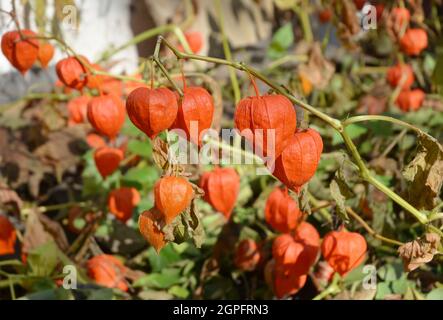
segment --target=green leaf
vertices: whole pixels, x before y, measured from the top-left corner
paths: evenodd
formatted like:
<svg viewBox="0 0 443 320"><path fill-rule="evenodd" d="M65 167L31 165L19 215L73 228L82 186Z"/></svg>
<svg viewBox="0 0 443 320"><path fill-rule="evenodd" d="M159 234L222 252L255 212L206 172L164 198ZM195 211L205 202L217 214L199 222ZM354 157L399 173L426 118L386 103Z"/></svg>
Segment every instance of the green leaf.
<svg viewBox="0 0 443 320"><path fill-rule="evenodd" d="M379 300L382 299L383 299L388 295L392 294L392 292L390 288L390 283L384 282L379 282L377 285L377 293L375 299Z"/></svg>
<svg viewBox="0 0 443 320"><path fill-rule="evenodd" d="M132 153L146 158L150 158L152 155L152 145L149 140L144 141L134 140L130 140L128 144L128 151Z"/></svg>
<svg viewBox="0 0 443 320"><path fill-rule="evenodd" d="M168 294L169 293L179 298L185 299L188 298L188 297L190 293L187 289L179 286L173 286L168 290Z"/></svg>
<svg viewBox="0 0 443 320"><path fill-rule="evenodd" d="M159 178L159 174L156 168L151 166L152 167L140 167L132 168L124 175L122 180L125 185L132 186L138 189L148 188L148 189L152 188L155 183Z"/></svg>
<svg viewBox="0 0 443 320"><path fill-rule="evenodd" d="M58 261L57 256L57 247L54 241L50 241L45 244L38 247L32 250L29 254L27 260L29 265L31 269L32 275L44 277L46 276L50 276L54 270L56 266Z"/></svg>
<svg viewBox="0 0 443 320"><path fill-rule="evenodd" d="M433 290L427 294L426 299L429 300L443 300L443 288L437 288Z"/></svg>
<svg viewBox="0 0 443 320"><path fill-rule="evenodd" d="M137 288L138 287L148 287L162 289L166 289L178 283L179 283L181 278L179 274L173 274L155 273L151 273L151 274L144 276L140 278L135 282L133 286Z"/></svg>
<svg viewBox="0 0 443 320"><path fill-rule="evenodd" d="M280 57L285 54L286 50L293 44L294 40L293 27L291 23L288 23L277 30L273 37L269 48L267 53L270 58L276 59Z"/></svg>
<svg viewBox="0 0 443 320"><path fill-rule="evenodd" d="M359 125L353 124L350 125L346 127L346 131L348 135L351 139L355 139L365 134L368 130L367 128ZM337 145L343 143L343 140L339 132L334 132L332 143L333 145Z"/></svg>
<svg viewBox="0 0 443 320"><path fill-rule="evenodd" d="M181 258L180 256L174 249L171 245L167 245L159 252L161 253L157 254L154 248L149 248L148 253L148 258L153 271L155 272L159 272L163 269L180 260Z"/></svg>

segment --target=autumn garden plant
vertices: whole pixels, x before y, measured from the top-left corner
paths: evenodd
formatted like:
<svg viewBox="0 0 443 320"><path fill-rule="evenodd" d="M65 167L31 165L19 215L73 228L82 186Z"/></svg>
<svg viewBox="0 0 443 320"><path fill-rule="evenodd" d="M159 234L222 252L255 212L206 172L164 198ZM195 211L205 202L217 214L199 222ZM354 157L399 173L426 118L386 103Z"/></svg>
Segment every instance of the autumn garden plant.
<svg viewBox="0 0 443 320"><path fill-rule="evenodd" d="M119 259L98 249L93 237L107 210L122 224L130 223L134 211L143 200L140 191L145 186L123 185L116 175L122 167L140 164L140 153L132 158L125 158L127 146L119 137L124 127L127 115L134 126L146 135L153 150L150 156L162 173L152 184L153 204L138 214L138 230L161 257L162 250L171 250L167 243L181 244L191 240L198 249L203 246L205 228L199 206L206 204L223 215L223 233L233 227L234 219L248 221L246 201L242 212L237 206L242 190L242 167L217 166L205 171L191 172L192 168L178 163L169 150L178 128L182 138L199 148L208 142L202 134L213 125L217 107L214 94L202 86L188 85L189 77L182 66L196 60L230 68L234 94L239 92L236 70L241 72L254 88L254 95L242 98L237 96L234 117L235 127L252 146L256 157L267 160L266 156L272 155L274 180L259 196L263 204L257 205L263 212L264 222L254 222L264 236L246 237L235 245L233 265L244 272L263 270L263 279L277 298L293 296L305 286L315 265L326 284L316 298L323 298L340 292L340 283L367 259L368 245L364 235L348 229L348 224L354 220L366 230L369 235L391 246L397 246L407 270L412 270L442 254L441 239L443 232L439 226L439 205L433 203L438 198L441 186L442 147L436 139L412 124L390 116L376 114L352 116L339 120L301 98L260 70L245 63L232 60L229 46L223 38L226 59L198 55L203 43L198 33L183 33L175 27L179 46L160 34L153 55L143 62L144 72L139 76L113 75L74 51L63 41L56 37L37 34L30 30L21 29L14 12L10 12L18 28L2 36L2 52L14 67L24 75L37 61L45 68L55 53L51 43L59 45L69 55L55 64L59 85L65 93L80 92L79 96L68 99L69 124L73 126L87 122L95 129L86 140L93 150L92 161L104 184L113 186L106 197L106 203L69 203L68 228L79 235L67 254L85 255L84 251L91 250L92 254L85 265L89 277L100 285L125 292L131 289L128 279L141 286L154 280L148 276L139 276ZM412 204L385 184L363 159L349 131L358 123L387 122L412 131L418 136L419 153L405 168L405 176L416 189L429 187L428 202L425 207L417 201ZM394 202L421 225L422 234L406 243L378 234L345 201L350 192L345 171L352 172L360 182L375 189ZM310 126L308 114L314 116L335 132L345 145L348 156L343 156L343 165L338 168L330 185L332 201L325 204L316 199L307 189L318 168L325 148L321 130ZM421 109L426 94L420 89L412 89L415 80L414 69L402 59L386 71L386 80L394 91L394 103L405 112ZM427 32L422 29L410 27L409 10L393 7L389 19L393 20L393 35L398 41L399 50L408 56L419 56L428 46ZM16 231L7 218L0 216L0 255L15 253ZM321 8L319 19L323 24L335 19L333 11L346 10L334 3ZM319 212L330 230L321 233L308 219L310 211ZM176 57L180 72L173 74L174 62L161 56L163 44ZM295 10L303 24L306 39L311 41L306 12ZM237 146L216 141L215 145L230 152L245 152ZM301 87L308 96L312 89L311 81L301 75ZM211 259L202 266L202 278L218 266L210 266ZM212 255L219 256L223 251L223 242L216 241ZM261 95L257 81L267 85L269 92ZM272 149L265 142L271 132L273 136ZM329 208L336 207L337 216L332 216ZM316 266L320 251L324 261ZM299 118L301 108L306 112L304 119ZM144 37L137 37L129 43L134 44ZM75 225L79 219L87 224L82 226ZM146 34L156 36L158 30L151 31ZM22 254L22 260L26 265L27 255ZM171 292L180 297L177 287ZM5 273L10 281L17 279ZM198 132L190 130L194 123ZM432 153L436 155L432 160L427 155ZM151 255L150 262L158 259ZM430 206L432 210L421 210Z"/></svg>

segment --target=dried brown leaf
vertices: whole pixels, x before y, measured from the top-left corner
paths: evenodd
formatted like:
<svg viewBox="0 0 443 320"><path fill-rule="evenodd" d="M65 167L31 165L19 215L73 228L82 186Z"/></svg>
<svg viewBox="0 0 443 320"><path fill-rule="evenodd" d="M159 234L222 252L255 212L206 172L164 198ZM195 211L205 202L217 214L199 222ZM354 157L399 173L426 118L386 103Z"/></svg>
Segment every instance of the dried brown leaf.
<svg viewBox="0 0 443 320"><path fill-rule="evenodd" d="M440 236L434 233L426 233L424 238L419 238L411 242L409 242L401 246L398 250L399 255L403 259L404 265L405 270L409 272L414 270L423 265L431 261L437 252L437 248L440 242Z"/></svg>
<svg viewBox="0 0 443 320"><path fill-rule="evenodd" d="M419 209L431 210L435 205L435 201L439 194L443 184L443 147L435 138L423 133L419 135L419 142L417 155L415 157L403 170L403 176L409 183L408 194L410 203Z"/></svg>
<svg viewBox="0 0 443 320"><path fill-rule="evenodd" d="M308 63L300 66L299 69L299 73L309 80L313 86L319 89L325 89L329 84L331 79L334 74L335 70L334 64L329 61L323 56L320 44L316 42L312 47L310 51L309 59Z"/></svg>

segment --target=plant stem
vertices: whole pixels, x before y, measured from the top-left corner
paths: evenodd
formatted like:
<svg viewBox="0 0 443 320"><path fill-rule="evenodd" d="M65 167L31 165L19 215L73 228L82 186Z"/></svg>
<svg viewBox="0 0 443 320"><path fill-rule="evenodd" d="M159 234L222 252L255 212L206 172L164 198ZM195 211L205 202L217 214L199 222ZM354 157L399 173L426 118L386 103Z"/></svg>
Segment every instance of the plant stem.
<svg viewBox="0 0 443 320"><path fill-rule="evenodd" d="M277 92L285 96L295 104L310 112L325 122L340 133L350 153L359 169L361 177L381 191L409 212L422 224L427 224L428 222L426 215L419 211L390 189L381 183L370 173L356 147L349 135L345 132L345 127L350 124L370 120L376 120L387 121L405 126L421 134L425 134L424 132L412 125L397 119L385 116L358 116L350 118L343 122L333 118L319 110L295 97L282 86L275 83L253 68L243 63L212 57L201 56L193 54L182 53L160 35L157 43L159 47L162 42L176 55L177 59L190 59L204 61L229 66L236 69L247 72L265 83Z"/></svg>
<svg viewBox="0 0 443 320"><path fill-rule="evenodd" d="M375 238L388 243L400 246L404 244L403 243L396 240L387 238L377 233L350 207L347 207L346 210L348 214L358 221L367 232Z"/></svg>
<svg viewBox="0 0 443 320"><path fill-rule="evenodd" d="M216 11L219 17L219 26L221 34L222 40L223 49L226 60L232 61L232 55L228 41L225 31L224 24L224 20L223 13L220 0L215 0L216 6ZM232 87L234 94L235 105L239 102L241 98L241 94L239 84L235 70L236 69L230 68L229 70Z"/></svg>
<svg viewBox="0 0 443 320"><path fill-rule="evenodd" d="M361 116L357 116L346 119L343 123L345 127L351 124L360 123L358 122L375 121L381 121L390 122L407 128L412 130L417 133L421 134L425 134L423 131L416 127L408 123L398 119L391 117L379 115L365 115Z"/></svg>
<svg viewBox="0 0 443 320"><path fill-rule="evenodd" d="M294 10L297 15L299 18L304 35L304 38L306 42L311 43L314 41L314 37L311 26L309 15L309 1L304 0L301 5L296 5L294 6Z"/></svg>

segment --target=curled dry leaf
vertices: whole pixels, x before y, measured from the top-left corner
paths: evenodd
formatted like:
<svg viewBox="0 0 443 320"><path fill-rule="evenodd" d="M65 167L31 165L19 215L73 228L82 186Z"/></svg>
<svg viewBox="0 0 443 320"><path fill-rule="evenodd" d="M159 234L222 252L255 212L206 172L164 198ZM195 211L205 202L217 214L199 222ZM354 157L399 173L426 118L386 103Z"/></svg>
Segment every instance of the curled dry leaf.
<svg viewBox="0 0 443 320"><path fill-rule="evenodd" d="M15 191L10 189L4 184L0 181L0 204L13 204L15 205L17 209L21 209L23 203L21 199Z"/></svg>
<svg viewBox="0 0 443 320"><path fill-rule="evenodd" d="M403 173L404 178L409 182L408 194L410 203L420 209L432 210L435 205L435 201L441 190L443 183L443 146L434 138L424 133L419 134L418 151L414 159L404 168Z"/></svg>
<svg viewBox="0 0 443 320"><path fill-rule="evenodd" d="M355 36L359 33L361 29L357 14L356 9L352 1L340 1L336 3L341 6L341 18L338 23L338 31L337 33L344 46L351 50L354 50L358 48L358 46L354 39Z"/></svg>
<svg viewBox="0 0 443 320"><path fill-rule="evenodd" d="M335 66L323 56L321 48L320 43L315 43L310 50L309 59L308 63L300 66L299 69L299 74L305 78L310 81L313 86L318 89L325 89L329 84L331 79L334 74L335 70Z"/></svg>
<svg viewBox="0 0 443 320"><path fill-rule="evenodd" d="M431 261L437 252L437 248L440 241L440 236L434 233L426 233L424 238L419 238L411 242L409 242L401 246L398 250L399 255L403 259L404 265L405 270L409 272L414 270L423 265Z"/></svg>

